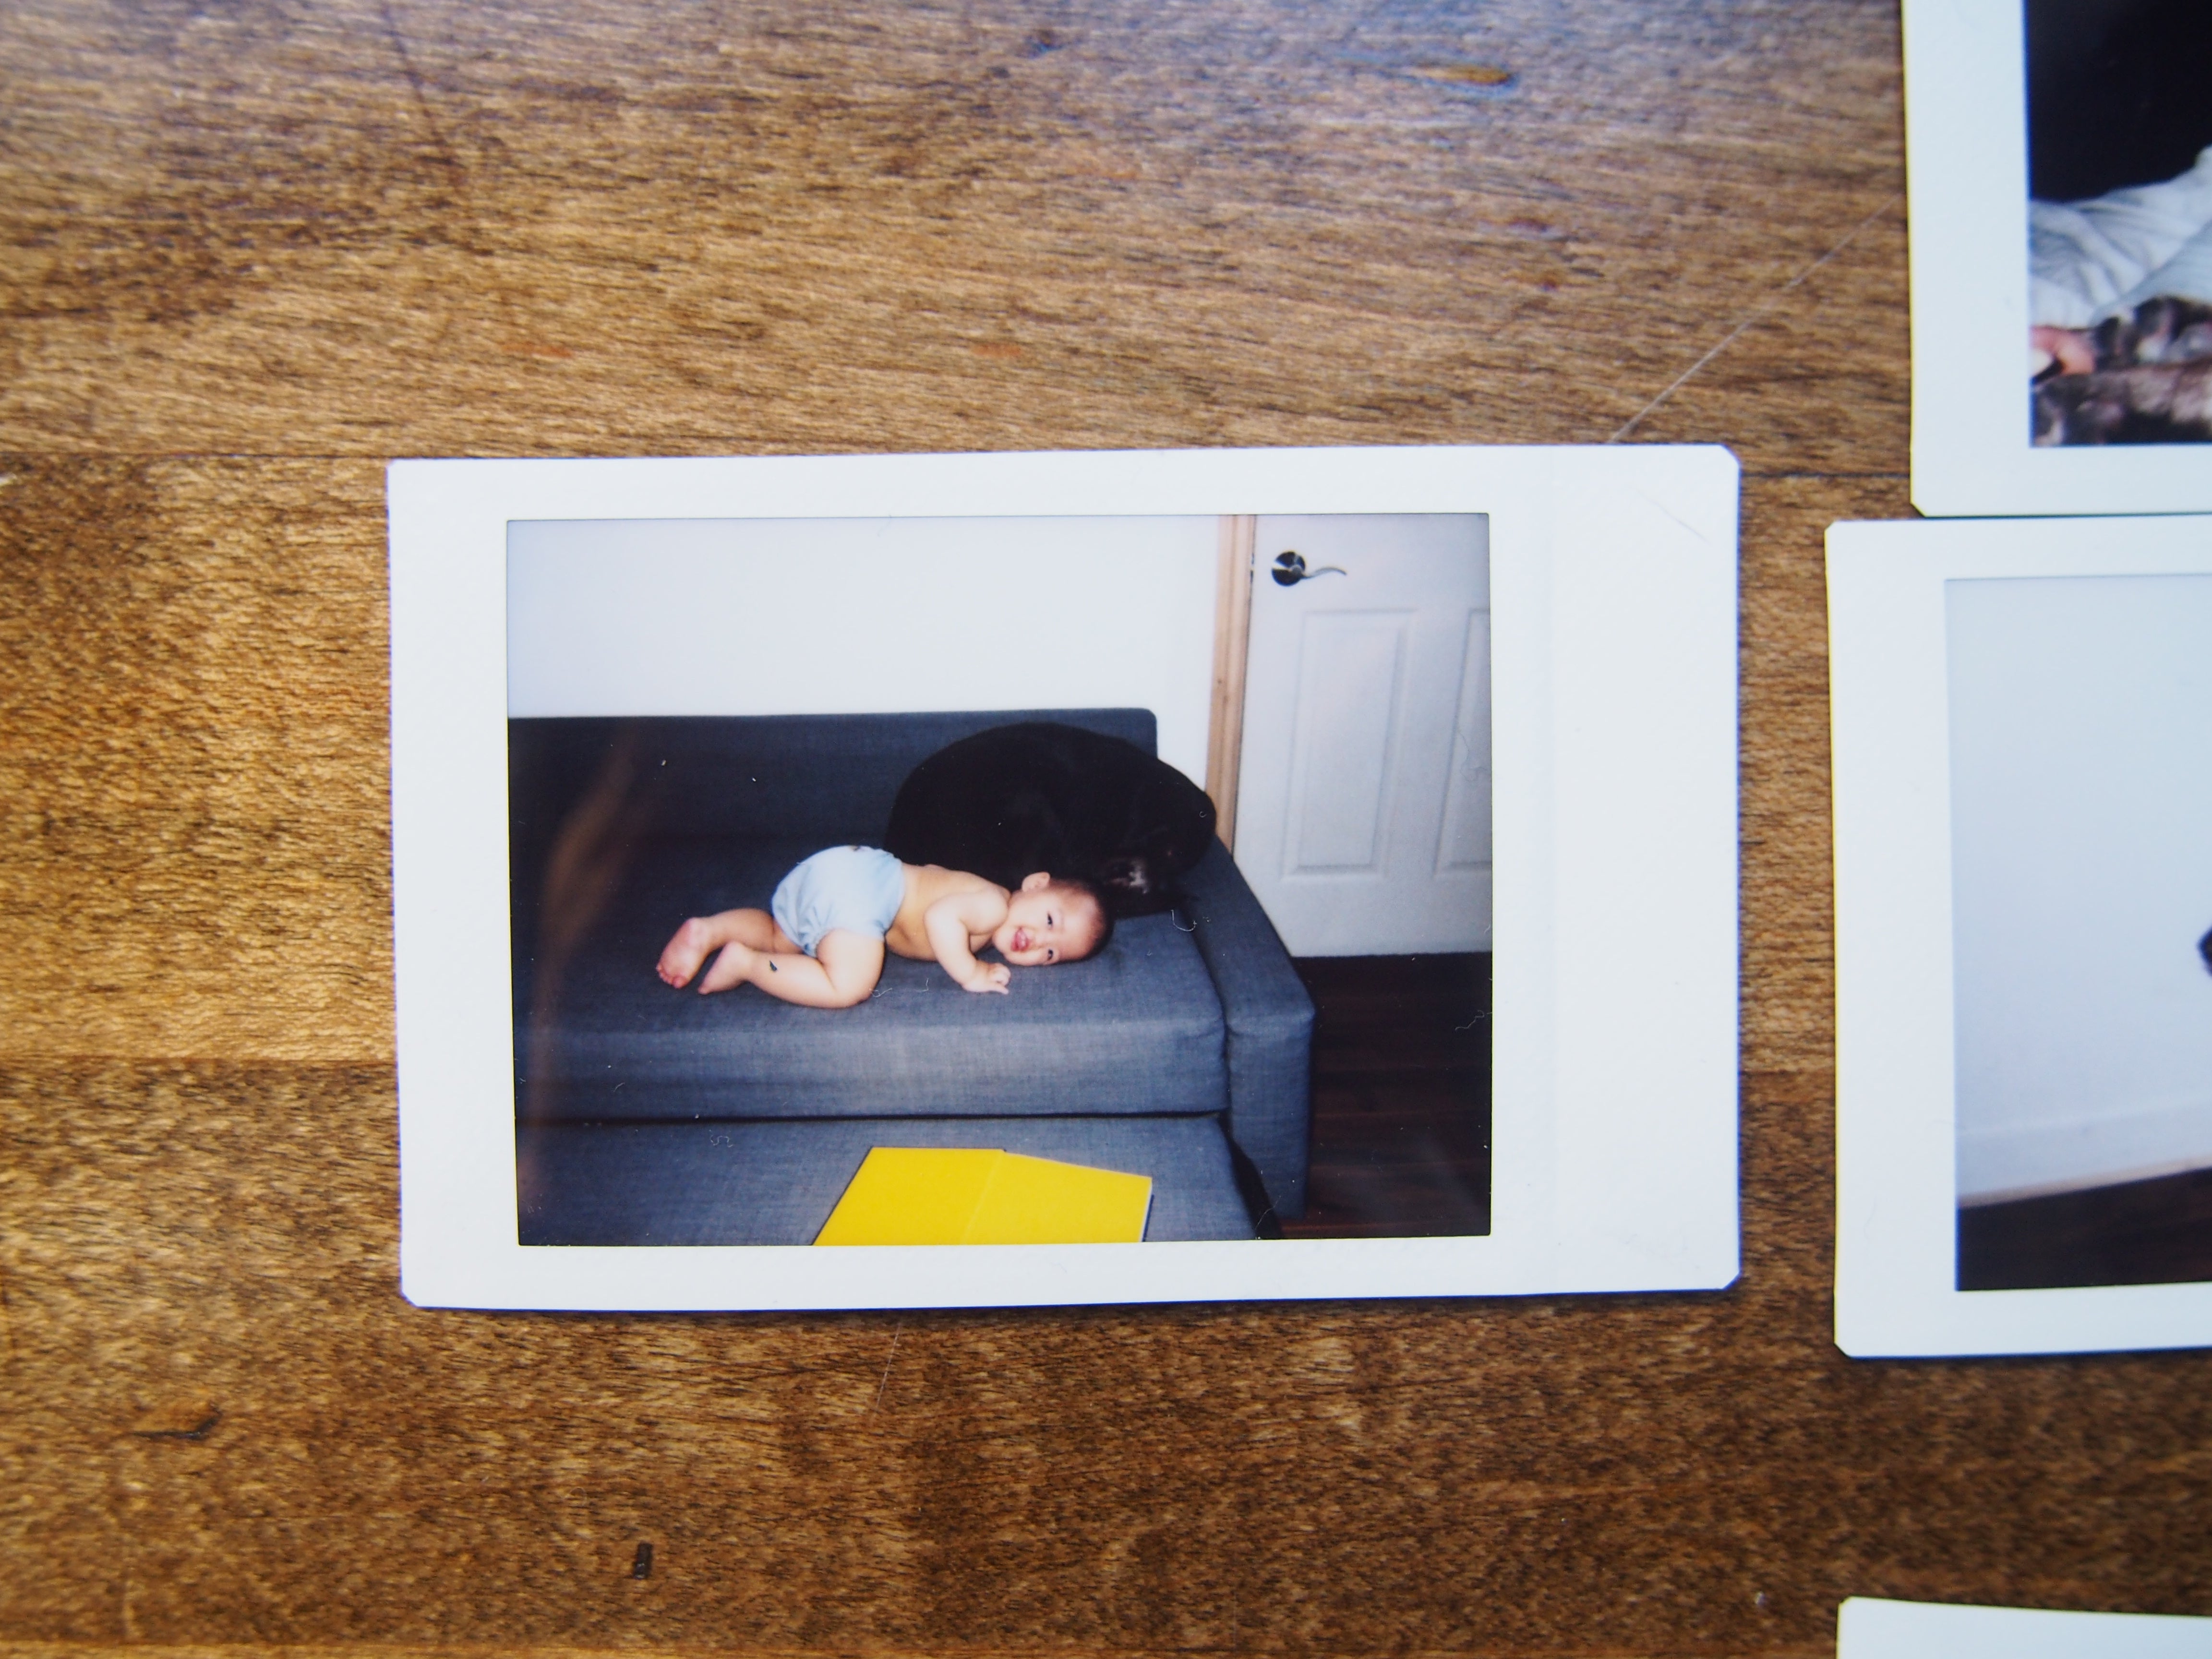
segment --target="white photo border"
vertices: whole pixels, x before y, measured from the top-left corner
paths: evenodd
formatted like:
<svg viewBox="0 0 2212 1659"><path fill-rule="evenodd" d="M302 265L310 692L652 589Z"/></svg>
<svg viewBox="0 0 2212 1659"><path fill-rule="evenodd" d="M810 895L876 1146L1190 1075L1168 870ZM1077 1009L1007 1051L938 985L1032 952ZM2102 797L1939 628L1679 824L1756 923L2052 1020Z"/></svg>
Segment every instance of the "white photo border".
<svg viewBox="0 0 2212 1659"><path fill-rule="evenodd" d="M2212 1619L2186 1616L2050 1610L1853 1597L1843 1601L1838 1610L1838 1659L2206 1659L2212 1655Z"/></svg>
<svg viewBox="0 0 2212 1659"><path fill-rule="evenodd" d="M969 1306L1723 1288L1737 1273L1736 462L1717 447L1463 447L666 459L395 461L389 471L393 849L403 1292L418 1306L689 1310ZM1489 514L1493 611L1498 968L1494 1000L1492 1231L1487 1237L964 1248L657 1247L524 1247L518 1244L507 906L506 550L509 520L1471 512Z"/></svg>
<svg viewBox="0 0 2212 1659"><path fill-rule="evenodd" d="M2212 446L2191 444L2034 447L2029 441L2027 212L2029 183L2024 10L2020 0L1905 0L1904 32L1909 197L1912 404L1911 484L1914 506L1930 517L2174 514L2212 511Z"/></svg>
<svg viewBox="0 0 2212 1659"><path fill-rule="evenodd" d="M1955 1288L1957 1212L1946 584L1953 579L2212 574L2212 516L2138 519L1838 523L1826 532L1832 750L1838 1059L1836 1343L1856 1358L2076 1352L2212 1345L2212 1283L1961 1292Z"/></svg>

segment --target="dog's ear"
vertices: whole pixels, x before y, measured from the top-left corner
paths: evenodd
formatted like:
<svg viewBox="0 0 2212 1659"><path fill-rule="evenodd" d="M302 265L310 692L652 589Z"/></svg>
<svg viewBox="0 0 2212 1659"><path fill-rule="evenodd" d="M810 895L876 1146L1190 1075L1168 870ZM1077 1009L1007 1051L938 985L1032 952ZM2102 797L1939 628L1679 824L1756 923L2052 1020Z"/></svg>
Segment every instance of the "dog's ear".
<svg viewBox="0 0 2212 1659"><path fill-rule="evenodd" d="M1124 854L1106 860L1100 868L1100 883L1118 895L1137 897L1151 895L1156 886L1152 861L1143 855Z"/></svg>
<svg viewBox="0 0 2212 1659"><path fill-rule="evenodd" d="M1177 886L1155 864L1143 856L1124 854L1106 860L1101 867L1098 884L1118 919L1154 915L1172 908L1180 899Z"/></svg>

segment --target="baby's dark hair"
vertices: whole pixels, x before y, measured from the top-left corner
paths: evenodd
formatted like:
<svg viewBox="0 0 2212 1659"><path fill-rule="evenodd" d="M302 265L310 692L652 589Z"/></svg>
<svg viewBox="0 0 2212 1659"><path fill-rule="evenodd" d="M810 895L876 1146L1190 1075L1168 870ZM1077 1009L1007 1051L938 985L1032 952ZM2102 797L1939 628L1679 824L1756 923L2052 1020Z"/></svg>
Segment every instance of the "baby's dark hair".
<svg viewBox="0 0 2212 1659"><path fill-rule="evenodd" d="M1096 956L1105 949L1113 937L1115 926L1115 914L1105 891L1099 884L1085 878L1054 877L1054 885L1065 890L1080 893L1091 899L1097 919L1095 936L1085 957Z"/></svg>

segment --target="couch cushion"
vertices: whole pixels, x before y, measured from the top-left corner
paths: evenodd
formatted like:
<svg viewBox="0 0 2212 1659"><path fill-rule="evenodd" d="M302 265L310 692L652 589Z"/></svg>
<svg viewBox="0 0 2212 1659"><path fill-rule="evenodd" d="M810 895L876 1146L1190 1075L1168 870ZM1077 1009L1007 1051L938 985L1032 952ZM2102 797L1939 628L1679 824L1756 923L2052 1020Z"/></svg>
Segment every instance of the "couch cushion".
<svg viewBox="0 0 2212 1659"><path fill-rule="evenodd" d="M620 778L631 801L649 814L652 832L722 836L789 836L829 842L842 836L883 836L895 795L913 769L948 744L997 726L1047 719L1132 742L1149 756L1156 751L1156 719L1143 708L878 714L693 717L534 717L508 720L511 804L517 818L565 813L598 780Z"/></svg>
<svg viewBox="0 0 2212 1659"><path fill-rule="evenodd" d="M1154 1184L1146 1242L1252 1237L1254 1228L1237 1187L1225 1140L1213 1117L845 1120L710 1124L526 1125L519 1131L520 1239L524 1245L744 1245L811 1243L872 1146L990 1147L1150 1176Z"/></svg>
<svg viewBox="0 0 2212 1659"><path fill-rule="evenodd" d="M963 991L936 965L889 957L875 998L857 1008L826 1012L784 1004L747 987L708 997L663 985L653 967L670 934L689 915L746 905L765 908L781 876L818 846L806 842L657 838L635 842L610 897L565 956L545 949L517 982L516 1040L519 1109L531 1120L774 1118L1219 1113L1226 1103L1225 1036L1221 1007L1206 965L1172 914L1128 920L1097 957L1058 968L1016 969L1008 995L977 995Z"/></svg>

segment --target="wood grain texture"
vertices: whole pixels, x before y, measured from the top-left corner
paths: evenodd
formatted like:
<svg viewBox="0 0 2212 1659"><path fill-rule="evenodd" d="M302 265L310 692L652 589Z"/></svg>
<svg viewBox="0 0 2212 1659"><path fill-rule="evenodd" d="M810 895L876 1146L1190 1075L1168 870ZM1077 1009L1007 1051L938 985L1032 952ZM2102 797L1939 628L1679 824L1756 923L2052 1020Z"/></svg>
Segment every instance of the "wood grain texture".
<svg viewBox="0 0 2212 1659"><path fill-rule="evenodd" d="M794 1652L1821 1654L1846 1593L2212 1613L2212 1395L2202 1355L1896 1364L1848 1363L1829 1342L1833 1064L1821 532L1832 518L1906 514L1905 276L1895 9L1868 0L1551 3L787 5L44 4L0 9L0 1654L30 1659L149 1647L191 1656L693 1648ZM1725 441L1744 459L1744 1277L1722 1296L822 1317L617 1318L421 1313L397 1297L380 459L416 453L685 453L1604 439Z"/></svg>
<svg viewBox="0 0 2212 1659"><path fill-rule="evenodd" d="M0 521L6 525L6 592L0 599L0 641L11 683L0 694L0 899L11 959L0 984L0 1053L390 1061L392 1023L382 468L363 462L200 463L131 459L91 461L0 460Z"/></svg>
<svg viewBox="0 0 2212 1659"><path fill-rule="evenodd" d="M320 7L172 4L13 7L0 27L9 93L0 164L9 312L0 447L87 453L234 450L363 453L906 449L1606 437L1899 192L1894 20L1876 4L1417 4L817 9L797 5L454 7L397 0ZM1849 330L1830 330L1789 362L1787 380L1857 395L1795 400L1795 422L1729 425L1748 462L1796 469L1885 441L1903 389ZM1740 360L1709 375L1660 430L1771 396L1774 371L1742 381ZM1511 74L1502 90L1449 79L1471 65ZM1839 261L1820 291L1846 293L1859 266ZM1901 301L1893 259L1875 279Z"/></svg>

